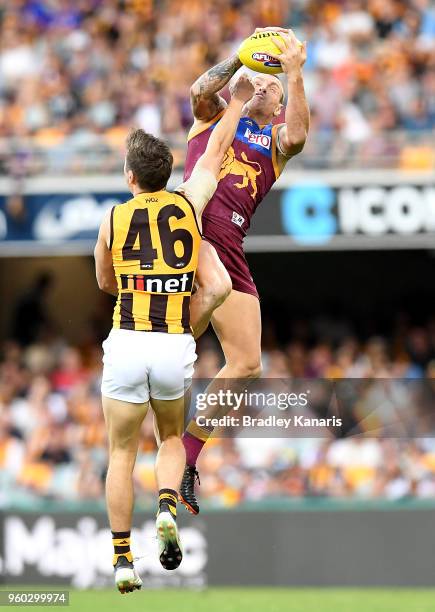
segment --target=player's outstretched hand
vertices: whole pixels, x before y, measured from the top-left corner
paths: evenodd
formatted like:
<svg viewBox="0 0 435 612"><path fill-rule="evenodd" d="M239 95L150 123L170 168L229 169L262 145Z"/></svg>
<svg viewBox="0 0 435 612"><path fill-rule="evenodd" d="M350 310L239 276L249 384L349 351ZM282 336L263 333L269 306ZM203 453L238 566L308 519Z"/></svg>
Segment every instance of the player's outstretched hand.
<svg viewBox="0 0 435 612"><path fill-rule="evenodd" d="M249 101L254 94L255 89L251 77L246 73L242 73L239 78L235 82L231 84L230 89L231 96L243 102Z"/></svg>
<svg viewBox="0 0 435 612"><path fill-rule="evenodd" d="M273 41L276 46L281 50L281 54L274 54L267 52L270 56L280 61L283 71L283 72L290 73L293 71L300 71L306 60L306 42L302 43L299 41L292 30L287 30L286 33L280 31L280 37Z"/></svg>

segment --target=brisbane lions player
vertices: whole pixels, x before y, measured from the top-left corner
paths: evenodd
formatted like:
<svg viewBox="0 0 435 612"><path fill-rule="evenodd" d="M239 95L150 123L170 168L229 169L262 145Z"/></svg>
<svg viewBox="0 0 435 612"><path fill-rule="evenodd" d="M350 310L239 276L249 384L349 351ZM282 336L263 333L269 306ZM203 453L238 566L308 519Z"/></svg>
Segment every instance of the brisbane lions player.
<svg viewBox="0 0 435 612"><path fill-rule="evenodd" d="M292 31L279 28L266 28L279 31L284 41L275 42L282 52L277 54L287 81L287 100L284 123L274 125L273 121L283 110L284 90L280 80L272 75L260 74L254 78L255 94L245 106L234 140L224 159L218 179L218 188L203 212L203 239L199 254L198 282L200 286L224 287L229 275L233 286L227 298L212 314L212 324L222 347L225 358L225 365L218 374L215 382L225 379L244 381L259 377L261 372L261 316L258 294L243 251L243 242L255 210L278 178L288 160L303 149L309 127L309 111L304 90L302 68L306 59L306 46L301 45ZM188 136L188 145L184 179L188 179L199 157L203 154L213 130L225 113L227 103L218 93L242 65L238 57L234 55L206 72L191 87L191 102L195 121ZM200 511L193 488L197 477L196 460L212 430L198 425L193 419L187 427L183 440L186 451L186 466L180 491L180 499L194 515ZM203 327L197 321L194 327L196 337L202 333L208 322L205 317Z"/></svg>

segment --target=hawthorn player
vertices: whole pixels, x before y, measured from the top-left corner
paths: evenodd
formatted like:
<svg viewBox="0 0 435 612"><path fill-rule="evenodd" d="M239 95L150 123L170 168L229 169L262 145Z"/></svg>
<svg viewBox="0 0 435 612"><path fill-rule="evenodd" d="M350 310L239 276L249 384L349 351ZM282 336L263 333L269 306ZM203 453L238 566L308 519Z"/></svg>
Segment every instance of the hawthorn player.
<svg viewBox="0 0 435 612"><path fill-rule="evenodd" d="M302 68L306 59L306 46L301 45L292 31L279 28L266 28L279 31L283 40L275 41L281 52L278 57L287 80L288 98L285 111L285 122L274 126L272 121L281 113L284 93L280 80L273 75L260 74L254 78L255 94L246 105L238 126L234 140L225 157L218 178L218 187L203 213L203 241L201 245L197 278L200 287L213 285L217 278L223 278L228 273L232 282L232 289L228 298L213 312L212 323L224 353L225 365L218 374L215 383L223 379L236 379L246 387L246 380L258 378L261 372L261 318L258 294L243 251L243 242L255 210L278 178L288 160L303 149L309 127L309 111L304 90ZM191 87L191 102L195 120L188 136L188 145L184 179L189 178L196 161L204 151L211 134L226 113L226 101L218 94L242 65L238 57L234 55L206 72ZM199 426L193 419L188 425L183 437L187 460L181 488L181 500L192 513L196 514L200 511L193 488L197 477L196 460L212 430ZM216 267L216 251L221 262Z"/></svg>
<svg viewBox="0 0 435 612"><path fill-rule="evenodd" d="M202 210L214 192L223 158L233 139L244 104L253 96L254 88L248 76L243 74L235 84L226 116L216 129L205 150L198 160L190 177L173 192L167 192L166 185L172 170L172 154L165 143L140 129L134 130L128 137L124 173L133 198L126 203L114 206L102 222L95 251L96 272L99 288L117 296L112 329L104 344L104 365L101 390L103 407L110 447L106 487L106 496L114 549L113 563L117 588L123 593L141 588L142 582L134 567L129 543L133 505L133 486L132 475L138 447L141 425L149 407L153 410L160 445L155 468L159 491L156 527L160 562L165 569L172 570L179 566L183 556L176 523L178 493L186 459L181 437L184 427L185 397L196 357L194 340L189 322L191 297L201 240L199 224ZM198 313L208 301L201 298Z"/></svg>

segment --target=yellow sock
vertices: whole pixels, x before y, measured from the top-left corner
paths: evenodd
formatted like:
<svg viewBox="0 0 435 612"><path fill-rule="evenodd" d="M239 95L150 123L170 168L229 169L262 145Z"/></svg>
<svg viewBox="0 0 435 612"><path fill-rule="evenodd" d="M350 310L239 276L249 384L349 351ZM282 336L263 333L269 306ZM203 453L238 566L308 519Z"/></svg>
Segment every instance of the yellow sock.
<svg viewBox="0 0 435 612"><path fill-rule="evenodd" d="M114 547L113 564L115 566L120 556L125 556L129 562L133 562L133 558L132 554L130 550L130 531L120 532L112 532L112 542Z"/></svg>
<svg viewBox="0 0 435 612"><path fill-rule="evenodd" d="M165 488L159 491L159 501L158 499L159 508L158 512L165 511L169 511L172 515L174 519L176 519L177 511L177 506L178 496L175 490Z"/></svg>

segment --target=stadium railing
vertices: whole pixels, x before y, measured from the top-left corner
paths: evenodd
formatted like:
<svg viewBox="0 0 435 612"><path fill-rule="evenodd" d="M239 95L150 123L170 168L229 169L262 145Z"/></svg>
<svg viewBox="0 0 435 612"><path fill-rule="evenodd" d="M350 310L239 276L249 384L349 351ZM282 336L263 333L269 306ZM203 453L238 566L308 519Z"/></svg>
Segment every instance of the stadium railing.
<svg viewBox="0 0 435 612"><path fill-rule="evenodd" d="M101 173L108 174L120 172L124 138L117 138L115 143L104 134L95 134L90 132L80 138L73 136L56 138L55 142L37 137L0 139L0 175L8 175L19 179L28 176L65 173L79 175ZM303 153L292 160L291 168L318 169L356 168L360 169L383 168L395 168L429 170L435 169L435 149L433 145L433 135L429 132L414 132L396 131L396 132L376 134L361 142L350 142L333 132L317 133L310 135ZM175 168L182 168L184 162L186 145L184 137L174 136L163 136L169 143L173 151Z"/></svg>

